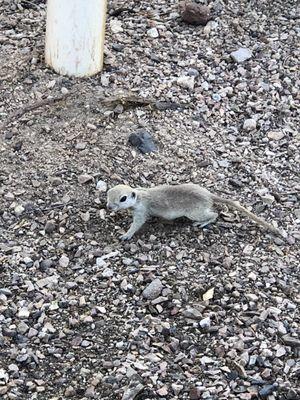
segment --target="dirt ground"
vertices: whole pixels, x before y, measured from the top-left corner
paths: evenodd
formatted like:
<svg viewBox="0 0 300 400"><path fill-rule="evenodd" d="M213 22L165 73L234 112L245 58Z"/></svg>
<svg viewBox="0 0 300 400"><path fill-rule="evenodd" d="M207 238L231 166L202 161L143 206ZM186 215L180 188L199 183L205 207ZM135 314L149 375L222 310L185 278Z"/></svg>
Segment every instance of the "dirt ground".
<svg viewBox="0 0 300 400"><path fill-rule="evenodd" d="M46 6L44 1L0 0L0 399L7 399L173 399L266 399L299 400L299 300L300 221L299 90L299 21L296 1L277 1L217 0L209 2L212 18L206 26L193 26L182 22L176 0L109 2L103 72L91 78L81 79L59 76L44 64L44 47ZM167 183L172 184L197 182L215 193L238 200L261 217L276 225L286 238L275 237L238 213L223 207L215 224L201 229L184 220L171 225L153 219L127 244L118 239L131 222L130 212L111 213L105 209L106 197L105 188L120 183L146 187ZM155 153L144 155L128 144L128 136L142 127L152 135L159 150ZM240 48L248 48L252 54L248 60L238 64L230 54ZM64 98L29 111L26 107L60 96ZM148 106L126 101L134 97L151 101ZM153 291L149 299L145 288Z"/></svg>

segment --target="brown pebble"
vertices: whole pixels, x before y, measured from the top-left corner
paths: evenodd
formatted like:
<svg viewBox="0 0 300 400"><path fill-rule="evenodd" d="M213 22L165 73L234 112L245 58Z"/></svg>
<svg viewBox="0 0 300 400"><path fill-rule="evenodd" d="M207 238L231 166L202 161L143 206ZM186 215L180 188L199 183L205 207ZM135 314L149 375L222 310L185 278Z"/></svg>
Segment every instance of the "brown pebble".
<svg viewBox="0 0 300 400"><path fill-rule="evenodd" d="M198 4L192 1L185 1L180 3L180 11L182 19L184 22L195 25L201 25L205 26L207 23L211 18L210 11L209 7L201 5Z"/></svg>

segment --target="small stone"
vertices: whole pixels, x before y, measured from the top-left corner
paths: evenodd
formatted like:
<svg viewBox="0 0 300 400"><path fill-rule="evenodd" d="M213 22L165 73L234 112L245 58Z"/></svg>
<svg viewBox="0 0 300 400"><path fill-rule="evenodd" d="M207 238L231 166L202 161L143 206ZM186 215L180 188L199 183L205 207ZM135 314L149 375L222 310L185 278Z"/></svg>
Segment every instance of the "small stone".
<svg viewBox="0 0 300 400"><path fill-rule="evenodd" d="M14 208L14 212L16 216L20 216L25 210L25 209L22 205L18 205Z"/></svg>
<svg viewBox="0 0 300 400"><path fill-rule="evenodd" d="M107 264L102 257L97 257L96 259L96 263L97 267L103 267Z"/></svg>
<svg viewBox="0 0 300 400"><path fill-rule="evenodd" d="M18 317L21 318L27 319L28 318L30 314L29 310L25 307L23 307L19 309L18 313Z"/></svg>
<svg viewBox="0 0 300 400"><path fill-rule="evenodd" d="M264 203L269 205L273 204L275 200L274 196L270 195L271 194L267 194L262 196L261 197L261 198L263 202Z"/></svg>
<svg viewBox="0 0 300 400"><path fill-rule="evenodd" d="M0 370L0 381L5 381L3 382L7 383L9 379L9 376L7 372L2 368Z"/></svg>
<svg viewBox="0 0 300 400"><path fill-rule="evenodd" d="M96 130L97 129L96 125L89 123L87 123L87 128L91 129L92 130Z"/></svg>
<svg viewBox="0 0 300 400"><path fill-rule="evenodd" d="M100 179L97 183L96 187L98 191L99 190L101 192L106 192L107 190L107 183L105 181L101 180Z"/></svg>
<svg viewBox="0 0 300 400"><path fill-rule="evenodd" d="M46 271L47 269L52 267L53 265L53 261L50 259L45 259L47 260L42 260L40 263L40 267L41 271Z"/></svg>
<svg viewBox="0 0 300 400"><path fill-rule="evenodd" d="M50 179L51 185L56 187L61 185L62 183L62 179L59 177L53 177Z"/></svg>
<svg viewBox="0 0 300 400"><path fill-rule="evenodd" d="M145 299L149 300L153 300L159 296L162 290L163 286L159 278L155 279L144 289L142 294Z"/></svg>
<svg viewBox="0 0 300 400"><path fill-rule="evenodd" d="M8 392L9 388L6 384L5 386L0 386L0 395L4 395ZM17 399L16 395L15 397L11 397L10 395L10 399Z"/></svg>
<svg viewBox="0 0 300 400"><path fill-rule="evenodd" d="M85 348L90 346L91 344L91 342L86 340L82 340L82 341L80 345Z"/></svg>
<svg viewBox="0 0 300 400"><path fill-rule="evenodd" d="M195 82L194 83L195 77L193 76L184 76L186 75L179 77L177 80L177 84L183 88L190 89L188 90L193 90Z"/></svg>
<svg viewBox="0 0 300 400"><path fill-rule="evenodd" d="M77 142L75 146L75 149L78 150L84 150L86 148L87 144L86 142Z"/></svg>
<svg viewBox="0 0 300 400"><path fill-rule="evenodd" d="M38 331L35 329L34 328L30 328L27 335L29 339L38 335Z"/></svg>
<svg viewBox="0 0 300 400"><path fill-rule="evenodd" d="M86 174L80 174L82 175L78 176L78 181L80 184L84 184L88 182L93 180L93 176L90 175L85 173Z"/></svg>
<svg viewBox="0 0 300 400"><path fill-rule="evenodd" d="M24 322L22 321L18 324L17 329L18 333L22 334L23 335L29 330L29 326Z"/></svg>
<svg viewBox="0 0 300 400"><path fill-rule="evenodd" d="M6 140L11 140L13 137L13 132L11 131L7 131L6 133L5 131L4 138Z"/></svg>
<svg viewBox="0 0 300 400"><path fill-rule="evenodd" d="M285 136L283 132L279 131L269 131L267 134L268 138L274 140L280 140Z"/></svg>
<svg viewBox="0 0 300 400"><path fill-rule="evenodd" d="M6 296L10 296L12 295L12 291L10 289L6 288L0 288L0 296L1 294Z"/></svg>
<svg viewBox="0 0 300 400"><path fill-rule="evenodd" d="M49 234L53 233L56 228L56 224L54 220L48 220L45 225L44 229L47 234Z"/></svg>
<svg viewBox="0 0 300 400"><path fill-rule="evenodd" d="M199 324L202 329L206 329L210 328L211 324L211 321L209 317L205 318L199 321Z"/></svg>
<svg viewBox="0 0 300 400"><path fill-rule="evenodd" d="M67 387L64 393L64 394L67 398L72 397L76 395L76 391L72 386L68 386L70 387Z"/></svg>
<svg viewBox="0 0 300 400"><path fill-rule="evenodd" d="M191 387L189 394L189 398L192 400L197 400L201 399L202 395L202 391L197 387L193 387L192 389Z"/></svg>
<svg viewBox="0 0 300 400"><path fill-rule="evenodd" d="M181 17L183 21L189 24L196 25L201 25L205 26L207 23L211 18L210 12L210 8L206 6L197 4L196 2L192 1L185 1L181 3L180 4L180 9Z"/></svg>
<svg viewBox="0 0 300 400"><path fill-rule="evenodd" d="M167 396L168 394L168 390L166 386L163 386L163 387L157 390L157 394L161 397Z"/></svg>
<svg viewBox="0 0 300 400"><path fill-rule="evenodd" d="M39 188L41 186L41 182L38 181L33 179L31 182L32 182L32 186L35 188Z"/></svg>
<svg viewBox="0 0 300 400"><path fill-rule="evenodd" d="M88 398L94 398L96 394L95 392L95 388L92 386L91 386L87 388L85 392L85 396Z"/></svg>
<svg viewBox="0 0 300 400"><path fill-rule="evenodd" d="M243 124L243 130L246 130L244 131L249 132L255 130L257 126L257 123L255 119L251 118L250 119L246 119Z"/></svg>
<svg viewBox="0 0 300 400"><path fill-rule="evenodd" d="M286 345L293 347L300 347L300 339L299 339L295 337L293 337L289 335L284 335L283 337L282 335L282 339Z"/></svg>
<svg viewBox="0 0 300 400"><path fill-rule="evenodd" d="M63 254L59 260L59 265L64 268L67 268L69 264L69 260L70 261L68 257L64 254Z"/></svg>
<svg viewBox="0 0 300 400"><path fill-rule="evenodd" d="M40 279L36 282L37 286L40 288L46 287L50 287L54 286L58 284L58 277L55 275L51 275L53 276L47 276L46 278Z"/></svg>
<svg viewBox="0 0 300 400"><path fill-rule="evenodd" d="M248 278L252 280L253 281L255 281L257 279L257 275L253 272L250 272L248 276Z"/></svg>
<svg viewBox="0 0 300 400"><path fill-rule="evenodd" d="M157 38L159 37L159 33L157 29L158 28L153 27L155 28L152 28L147 31L147 35L152 38Z"/></svg>
<svg viewBox="0 0 300 400"><path fill-rule="evenodd" d="M191 69L188 69L187 74L188 76L192 76L197 77L201 74L200 73L197 69L193 68L189 68Z"/></svg>
<svg viewBox="0 0 300 400"><path fill-rule="evenodd" d="M4 198L9 201L13 201L15 198L14 194L10 192L4 194Z"/></svg>
<svg viewBox="0 0 300 400"><path fill-rule="evenodd" d="M202 313L198 310L197 309L192 307L188 307L187 309L183 311L183 316L189 319L191 319L200 320L202 317Z"/></svg>
<svg viewBox="0 0 300 400"><path fill-rule="evenodd" d="M117 43L113 43L112 45L112 49L118 52L119 52L123 51L125 46L121 44Z"/></svg>
<svg viewBox="0 0 300 400"><path fill-rule="evenodd" d="M69 92L69 91L66 87L62 87L61 89L61 93L64 95L68 94Z"/></svg>
<svg viewBox="0 0 300 400"><path fill-rule="evenodd" d="M144 130L138 130L130 135L128 139L129 143L133 146L137 147L143 154L157 151L157 148L150 133Z"/></svg>
<svg viewBox="0 0 300 400"><path fill-rule="evenodd" d="M82 212L81 211L80 216L82 220L82 221L87 222L90 220L90 215L89 211L85 211L87 212Z"/></svg>
<svg viewBox="0 0 300 400"><path fill-rule="evenodd" d="M247 374L243 366L235 361L236 360L231 360L231 365L234 370L239 374L239 376L246 378L247 376Z"/></svg>
<svg viewBox="0 0 300 400"><path fill-rule="evenodd" d="M246 293L245 296L247 299L247 300L255 302L259 301L258 300L258 296L254 294L250 293Z"/></svg>
<svg viewBox="0 0 300 400"><path fill-rule="evenodd" d="M269 368L265 368L261 373L261 377L264 379L269 379L271 376L271 372L272 372Z"/></svg>
<svg viewBox="0 0 300 400"><path fill-rule="evenodd" d="M213 95L212 93L212 99L217 102L221 101L222 98L221 97L218 93L214 93Z"/></svg>
<svg viewBox="0 0 300 400"><path fill-rule="evenodd" d="M120 20L116 19L112 19L110 22L110 28L112 32L116 34L119 33L123 32L122 23Z"/></svg>
<svg viewBox="0 0 300 400"><path fill-rule="evenodd" d="M101 275L102 275L102 277L106 278L110 278L114 275L114 271L110 268L108 268L104 269L104 270Z"/></svg>
<svg viewBox="0 0 300 400"><path fill-rule="evenodd" d="M139 393L143 391L144 387L144 385L138 382L133 382L133 384L131 385L125 390L121 400L132 400L136 399Z"/></svg>
<svg viewBox="0 0 300 400"><path fill-rule="evenodd" d="M261 397L262 398L266 398L272 394L273 392L277 390L278 386L278 384L276 383L273 384L264 386L263 388L259 390L259 394Z"/></svg>
<svg viewBox="0 0 300 400"><path fill-rule="evenodd" d="M276 357L281 357L286 354L286 349L282 346L278 348L276 352Z"/></svg>
<svg viewBox="0 0 300 400"><path fill-rule="evenodd" d="M177 384L173 383L172 382L171 387L173 392L175 396L178 396L181 391L182 391L184 386L182 385Z"/></svg>
<svg viewBox="0 0 300 400"><path fill-rule="evenodd" d="M102 86L107 87L109 86L110 81L110 77L108 73L102 73L101 78L100 78Z"/></svg>
<svg viewBox="0 0 300 400"><path fill-rule="evenodd" d="M252 51L247 48L240 48L237 50L232 52L230 55L236 63L241 63L251 58L252 56Z"/></svg>

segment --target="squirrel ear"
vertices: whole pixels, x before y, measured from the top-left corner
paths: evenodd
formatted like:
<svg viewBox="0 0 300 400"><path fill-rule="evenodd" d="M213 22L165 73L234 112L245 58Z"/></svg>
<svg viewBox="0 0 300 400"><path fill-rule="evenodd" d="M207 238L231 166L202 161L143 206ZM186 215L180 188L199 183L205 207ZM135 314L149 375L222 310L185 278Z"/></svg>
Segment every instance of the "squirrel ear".
<svg viewBox="0 0 300 400"><path fill-rule="evenodd" d="M132 192L132 196L131 194L132 198L134 198L136 197L136 193L134 192Z"/></svg>

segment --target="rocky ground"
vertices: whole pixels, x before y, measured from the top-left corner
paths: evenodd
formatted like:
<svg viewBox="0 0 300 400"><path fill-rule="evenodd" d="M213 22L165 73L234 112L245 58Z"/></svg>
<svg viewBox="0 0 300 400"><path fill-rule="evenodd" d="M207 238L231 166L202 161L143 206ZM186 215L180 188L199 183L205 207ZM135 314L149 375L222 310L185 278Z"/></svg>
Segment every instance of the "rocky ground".
<svg viewBox="0 0 300 400"><path fill-rule="evenodd" d="M295 400L299 398L299 222L299 113L299 22L295 1L216 0L210 2L212 18L205 27L189 25L180 20L177 0L109 2L103 73L86 80L59 76L44 65L45 1L1 0L0 7L0 283L0 399L209 399L266 399ZM121 182L141 186L191 181L200 183L216 193L237 199L286 233L286 239L276 238L239 214L223 208L216 223L204 229L194 227L187 221L177 221L172 226L153 220L127 244L117 239L129 226L131 217L127 212L115 214L105 211L105 189ZM140 127L151 133L158 147L156 154L144 155L128 144L128 136ZM29 111L26 106L59 96L64 98ZM128 96L154 101L149 106L127 101ZM241 63L230 54L243 48L247 59ZM102 101L113 97L124 99L109 106Z"/></svg>

